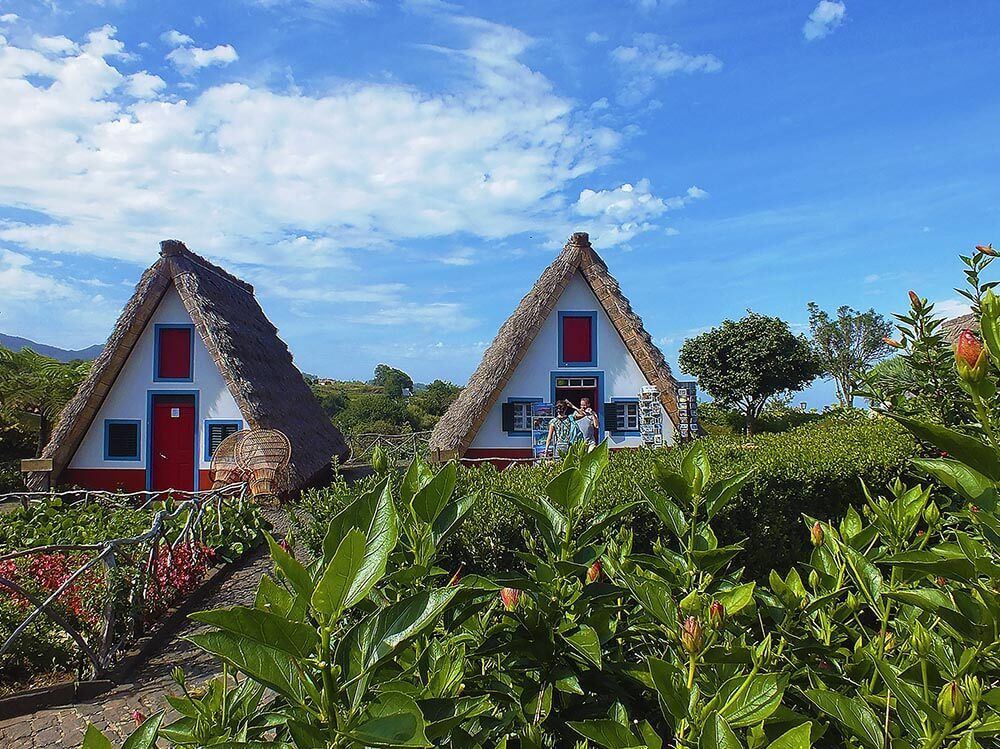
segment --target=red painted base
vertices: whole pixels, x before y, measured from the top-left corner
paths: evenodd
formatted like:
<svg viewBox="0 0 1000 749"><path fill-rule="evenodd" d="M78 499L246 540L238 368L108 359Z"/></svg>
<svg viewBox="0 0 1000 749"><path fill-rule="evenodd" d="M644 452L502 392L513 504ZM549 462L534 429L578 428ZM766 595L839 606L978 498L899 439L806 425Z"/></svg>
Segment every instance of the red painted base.
<svg viewBox="0 0 1000 749"><path fill-rule="evenodd" d="M132 493L146 490L146 469L81 469L65 469L59 477L59 484L104 491ZM199 487L203 489L210 488L212 484L209 470L199 470Z"/></svg>

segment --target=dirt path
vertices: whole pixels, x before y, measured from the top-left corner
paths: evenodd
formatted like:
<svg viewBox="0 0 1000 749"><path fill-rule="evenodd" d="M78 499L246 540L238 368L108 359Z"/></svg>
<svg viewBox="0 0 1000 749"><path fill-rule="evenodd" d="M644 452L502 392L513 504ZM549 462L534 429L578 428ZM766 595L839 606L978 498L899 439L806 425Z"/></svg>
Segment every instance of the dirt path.
<svg viewBox="0 0 1000 749"><path fill-rule="evenodd" d="M179 630L157 652L122 683L92 701L48 709L0 722L0 746L4 749L46 749L58 747L79 747L88 722L93 722L119 745L135 726L131 715L136 709L147 715L163 708L163 692L176 687L170 676L171 669L178 665L182 666L190 679L197 683L217 673L217 661L180 638L202 628L191 623ZM265 546L248 559L206 599L204 608L238 605L252 605L259 580L270 567L270 559Z"/></svg>

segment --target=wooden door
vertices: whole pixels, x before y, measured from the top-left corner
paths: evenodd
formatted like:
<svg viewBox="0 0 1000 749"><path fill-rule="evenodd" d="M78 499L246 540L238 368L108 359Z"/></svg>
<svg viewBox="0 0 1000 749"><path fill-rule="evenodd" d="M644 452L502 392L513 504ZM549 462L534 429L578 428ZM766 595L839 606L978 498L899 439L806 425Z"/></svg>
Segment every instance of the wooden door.
<svg viewBox="0 0 1000 749"><path fill-rule="evenodd" d="M195 409L193 396L161 396L154 399L152 411L151 464L151 490L156 491L168 489L191 491L195 490Z"/></svg>

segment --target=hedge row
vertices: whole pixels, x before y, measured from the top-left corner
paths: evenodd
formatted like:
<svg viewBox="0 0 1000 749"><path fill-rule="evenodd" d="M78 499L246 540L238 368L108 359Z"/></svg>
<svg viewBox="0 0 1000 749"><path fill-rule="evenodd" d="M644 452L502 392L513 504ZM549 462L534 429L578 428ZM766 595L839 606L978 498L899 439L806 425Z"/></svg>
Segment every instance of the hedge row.
<svg viewBox="0 0 1000 749"><path fill-rule="evenodd" d="M849 505L863 504L862 481L878 489L900 474L917 449L914 440L892 421L858 415L830 417L780 434L762 434L751 438L729 435L703 438L715 475L724 476L754 470L753 478L715 525L722 544L744 540L745 552L740 558L751 577L765 576L772 568L783 569L804 558L808 539L802 521L802 514L824 519L840 517ZM496 492L512 492L530 496L541 495L547 482L560 470L557 463L515 466L500 470L488 464L461 468L457 493L479 492L483 496L457 534L449 542L444 553L451 565L466 564L466 569L490 574L517 568L516 553L524 548L522 516ZM678 465L684 453L682 449L648 450L613 451L609 466L597 483L594 512L640 497L635 482L650 482L652 462L658 459ZM375 480L366 479L352 486L339 477L330 487L309 492L302 498L302 517L295 523L300 539L316 550L330 518L359 490ZM628 522L640 549L649 546L655 538L656 524L645 509L638 509Z"/></svg>

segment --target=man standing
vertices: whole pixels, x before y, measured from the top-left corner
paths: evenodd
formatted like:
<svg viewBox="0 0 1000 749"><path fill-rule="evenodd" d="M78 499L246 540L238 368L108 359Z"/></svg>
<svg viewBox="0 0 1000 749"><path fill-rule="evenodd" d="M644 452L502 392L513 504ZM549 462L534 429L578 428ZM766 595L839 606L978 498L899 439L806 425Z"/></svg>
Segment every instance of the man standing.
<svg viewBox="0 0 1000 749"><path fill-rule="evenodd" d="M583 397L579 408L575 408L575 412L574 416L578 428L582 434L584 441L588 444L588 448L591 449L596 446L600 427L597 412L593 409L591 401L589 397Z"/></svg>

